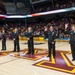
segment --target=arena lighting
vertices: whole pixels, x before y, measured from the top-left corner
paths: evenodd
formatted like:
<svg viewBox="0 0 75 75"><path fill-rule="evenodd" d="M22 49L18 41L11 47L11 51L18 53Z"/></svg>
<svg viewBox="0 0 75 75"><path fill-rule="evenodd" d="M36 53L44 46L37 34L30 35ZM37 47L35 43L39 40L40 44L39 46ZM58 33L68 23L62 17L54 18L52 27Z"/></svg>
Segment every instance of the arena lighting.
<svg viewBox="0 0 75 75"><path fill-rule="evenodd" d="M57 10L50 11L38 13L27 15L10 15L12 16L4 15L0 15L0 19L1 17L6 18L22 18L35 17L44 15L53 14L60 13L72 11L75 11L75 7L70 7L72 8L68 8Z"/></svg>
<svg viewBox="0 0 75 75"><path fill-rule="evenodd" d="M6 15L1 15L0 13L0 18L6 18Z"/></svg>

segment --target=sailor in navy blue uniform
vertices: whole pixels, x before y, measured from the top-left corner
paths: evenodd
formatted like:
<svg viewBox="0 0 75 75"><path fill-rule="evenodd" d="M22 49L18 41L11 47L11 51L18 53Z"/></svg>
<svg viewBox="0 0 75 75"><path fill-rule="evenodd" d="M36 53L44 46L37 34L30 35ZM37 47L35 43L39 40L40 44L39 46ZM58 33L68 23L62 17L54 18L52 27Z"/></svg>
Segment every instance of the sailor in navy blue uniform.
<svg viewBox="0 0 75 75"><path fill-rule="evenodd" d="M15 28L15 31L13 35L14 44L14 48L13 52L16 52L16 48L18 53L19 52L20 52L19 39L19 35L18 30L19 29Z"/></svg>
<svg viewBox="0 0 75 75"><path fill-rule="evenodd" d="M56 33L54 30L53 26L50 26L50 30L48 32L48 56L46 57L51 57L51 53L53 53L53 54L54 59L56 55L55 46Z"/></svg>
<svg viewBox="0 0 75 75"><path fill-rule="evenodd" d="M31 27L28 27L28 32L24 35L27 37L28 41L28 53L27 54L35 55L34 54L34 48L33 35L33 31Z"/></svg>
<svg viewBox="0 0 75 75"><path fill-rule="evenodd" d="M2 50L6 50L6 35L5 30L2 30Z"/></svg>
<svg viewBox="0 0 75 75"><path fill-rule="evenodd" d="M73 24L72 29L70 32L70 43L72 55L72 59L73 57L72 61L75 61L75 24L74 26Z"/></svg>

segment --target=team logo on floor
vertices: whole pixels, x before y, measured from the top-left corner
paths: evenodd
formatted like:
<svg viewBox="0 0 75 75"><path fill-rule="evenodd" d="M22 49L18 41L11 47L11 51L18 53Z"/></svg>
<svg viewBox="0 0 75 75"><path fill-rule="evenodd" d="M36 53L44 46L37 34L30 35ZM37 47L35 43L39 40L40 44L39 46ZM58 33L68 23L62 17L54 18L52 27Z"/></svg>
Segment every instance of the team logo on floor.
<svg viewBox="0 0 75 75"><path fill-rule="evenodd" d="M51 69L59 71L68 73L75 74L75 64L74 66L68 58L66 54L69 54L69 52L57 51L56 54L57 54L55 60L52 55L51 59L50 57L49 60L43 60L38 62L32 65L34 65L39 67L48 68L46 69Z"/></svg>

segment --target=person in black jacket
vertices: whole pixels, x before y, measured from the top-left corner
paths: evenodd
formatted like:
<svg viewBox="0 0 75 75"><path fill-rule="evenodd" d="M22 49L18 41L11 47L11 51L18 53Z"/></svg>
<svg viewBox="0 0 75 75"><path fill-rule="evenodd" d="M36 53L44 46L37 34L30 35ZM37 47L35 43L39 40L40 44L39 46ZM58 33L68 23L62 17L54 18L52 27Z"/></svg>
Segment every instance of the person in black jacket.
<svg viewBox="0 0 75 75"><path fill-rule="evenodd" d="M27 31L26 36L28 40L28 53L26 54L30 54L34 55L34 49L33 36L33 32L31 27L28 27L28 33Z"/></svg>
<svg viewBox="0 0 75 75"><path fill-rule="evenodd" d="M70 43L72 55L72 59L73 57L72 61L75 61L75 24L74 26L73 24L72 29L70 32Z"/></svg>
<svg viewBox="0 0 75 75"><path fill-rule="evenodd" d="M5 30L2 30L2 50L6 50L6 35Z"/></svg>
<svg viewBox="0 0 75 75"><path fill-rule="evenodd" d="M53 54L54 59L56 55L55 46L56 33L54 30L53 26L50 26L50 30L48 32L48 56L46 57L51 57L51 51Z"/></svg>
<svg viewBox="0 0 75 75"><path fill-rule="evenodd" d="M18 30L19 29L15 28L15 31L13 35L14 44L14 48L13 52L16 52L16 48L18 53L19 52L20 52L19 39L19 35Z"/></svg>

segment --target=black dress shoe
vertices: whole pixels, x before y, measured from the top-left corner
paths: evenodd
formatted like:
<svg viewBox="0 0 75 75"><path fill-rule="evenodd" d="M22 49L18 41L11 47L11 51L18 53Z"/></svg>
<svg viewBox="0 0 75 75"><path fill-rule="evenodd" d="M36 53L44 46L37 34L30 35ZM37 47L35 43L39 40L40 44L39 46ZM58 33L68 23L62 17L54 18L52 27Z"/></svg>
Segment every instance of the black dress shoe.
<svg viewBox="0 0 75 75"><path fill-rule="evenodd" d="M13 50L12 52L17 52Z"/></svg>
<svg viewBox="0 0 75 75"><path fill-rule="evenodd" d="M52 57L55 58L55 56Z"/></svg>
<svg viewBox="0 0 75 75"><path fill-rule="evenodd" d="M1 51L3 50L5 49L1 49Z"/></svg>
<svg viewBox="0 0 75 75"><path fill-rule="evenodd" d="M6 50L5 48L4 51Z"/></svg>
<svg viewBox="0 0 75 75"><path fill-rule="evenodd" d="M21 51L16 51L19 52Z"/></svg>
<svg viewBox="0 0 75 75"><path fill-rule="evenodd" d="M34 55L34 53L31 53L31 55Z"/></svg>
<svg viewBox="0 0 75 75"><path fill-rule="evenodd" d="M75 59L72 59L72 61L75 61Z"/></svg>
<svg viewBox="0 0 75 75"><path fill-rule="evenodd" d="M25 54L31 54L29 52Z"/></svg>
<svg viewBox="0 0 75 75"><path fill-rule="evenodd" d="M46 56L49 57L50 57L50 55Z"/></svg>

